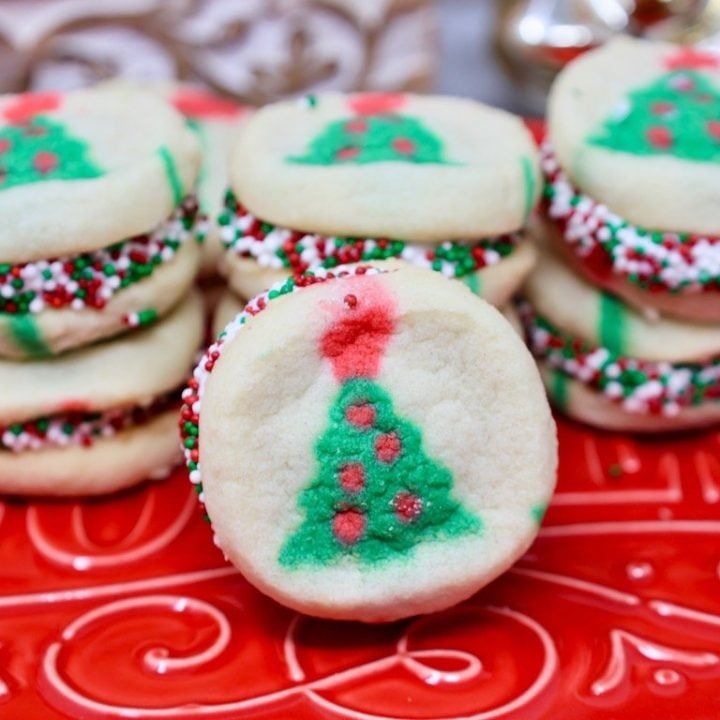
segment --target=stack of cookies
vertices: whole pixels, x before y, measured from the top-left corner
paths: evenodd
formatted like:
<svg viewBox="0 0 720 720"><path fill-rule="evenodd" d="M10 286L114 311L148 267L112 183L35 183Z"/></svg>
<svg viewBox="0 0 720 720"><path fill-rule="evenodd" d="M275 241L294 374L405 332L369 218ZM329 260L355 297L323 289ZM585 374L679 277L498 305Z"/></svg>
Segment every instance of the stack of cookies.
<svg viewBox="0 0 720 720"><path fill-rule="evenodd" d="M179 113L154 94L119 84L66 94L47 93L0 97L0 386L0 491L44 494L101 493L122 487L172 466L178 455L173 431L177 390L191 363L202 337L201 307L192 289L200 253L196 238L197 202L193 195L199 161L198 144Z"/></svg>
<svg viewBox="0 0 720 720"><path fill-rule="evenodd" d="M602 428L641 431L671 430L709 424L720 420L720 104L720 56L688 48L628 39L619 39L574 61L559 75L550 97L547 140L542 159L546 188L545 240L538 270L527 282L523 314L529 340L554 403L572 416Z"/></svg>
<svg viewBox="0 0 720 720"><path fill-rule="evenodd" d="M525 236L526 225L540 194L540 171L535 145L523 123L512 115L466 99L402 94L326 94L270 105L257 112L244 126L231 161L230 185L220 223L226 251L221 265L231 290L220 305L216 329L240 309L240 304L283 278L315 268L331 269L340 264L397 259L456 278L497 307L503 307L521 284L534 264L535 252Z"/></svg>

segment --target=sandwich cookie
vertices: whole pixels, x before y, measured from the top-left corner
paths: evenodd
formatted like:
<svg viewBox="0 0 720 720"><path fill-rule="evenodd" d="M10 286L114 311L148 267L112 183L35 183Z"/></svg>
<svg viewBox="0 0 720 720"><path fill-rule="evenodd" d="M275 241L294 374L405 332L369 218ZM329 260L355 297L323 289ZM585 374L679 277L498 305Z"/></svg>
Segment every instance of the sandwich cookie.
<svg viewBox="0 0 720 720"><path fill-rule="evenodd" d="M462 286L435 273L395 263L341 268L286 280L250 302L206 352L183 395L181 433L191 481L197 484L221 549L255 586L280 602L302 612L329 618L384 621L442 609L471 595L511 565L530 545L555 484L556 430L536 368L521 339L498 311Z"/></svg>
<svg viewBox="0 0 720 720"><path fill-rule="evenodd" d="M201 147L202 159L197 185L197 196L201 212L207 220L207 227L204 234L199 275L204 278L214 276L217 272L219 262L224 250L219 237L219 228L216 221L221 211L228 183L230 157L232 145L239 128L250 112L249 108L201 89L188 86L174 86L166 90L165 94L175 108L183 114L189 127L196 135Z"/></svg>
<svg viewBox="0 0 720 720"><path fill-rule="evenodd" d="M685 429L720 421L720 328L665 319L652 321L616 297L596 288L576 275L551 252L542 252L536 269L526 283L523 293L526 301L519 306L531 350L538 360L549 395L557 407L572 417L604 429L645 432Z"/></svg>
<svg viewBox="0 0 720 720"><path fill-rule="evenodd" d="M4 390L0 402L0 492L27 495L94 495L111 492L168 471L181 457L177 442L176 428L180 386L186 378L203 338L202 302L194 291L165 318L150 327L56 357L28 363L0 360L0 381Z"/></svg>
<svg viewBox="0 0 720 720"><path fill-rule="evenodd" d="M589 279L641 309L698 322L720 321L720 63L719 54L673 45L620 38L571 62L558 76L549 98L548 143L543 149L542 167L545 177L548 214L558 226L558 236L570 262Z"/></svg>
<svg viewBox="0 0 720 720"><path fill-rule="evenodd" d="M397 258L462 280L494 305L503 305L521 283L534 262L533 249L524 239L525 226L540 194L540 172L534 142L521 121L508 113L460 98L386 94L326 95L307 96L303 102L280 102L258 111L243 127L231 161L230 187L220 219L222 240L227 248L222 267L233 290L247 299L285 276L317 267L331 269L337 265Z"/></svg>
<svg viewBox="0 0 720 720"><path fill-rule="evenodd" d="M149 321L167 312L184 294L194 279L199 253L196 241L197 203L192 194L199 164L198 144L178 112L154 94L120 83L65 94L47 93L0 97L0 355L13 358L44 357L122 332L138 320Z"/></svg>

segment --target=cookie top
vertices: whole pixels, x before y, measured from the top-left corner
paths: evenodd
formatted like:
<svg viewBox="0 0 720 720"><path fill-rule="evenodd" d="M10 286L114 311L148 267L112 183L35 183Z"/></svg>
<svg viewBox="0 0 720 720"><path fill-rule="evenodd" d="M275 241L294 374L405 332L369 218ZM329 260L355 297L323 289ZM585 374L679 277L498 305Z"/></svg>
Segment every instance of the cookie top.
<svg viewBox="0 0 720 720"><path fill-rule="evenodd" d="M98 249L149 231L166 219L194 186L200 158L198 144L179 113L155 93L117 82L65 94L51 92L0 97L0 262L25 262Z"/></svg>
<svg viewBox="0 0 720 720"><path fill-rule="evenodd" d="M257 112L242 129L231 163L231 187L241 204L262 220L298 230L336 236L385 237L421 242L480 238L514 231L523 226L539 195L539 168L534 142L521 120L505 112L462 98L392 94L326 94L273 104Z"/></svg>
<svg viewBox="0 0 720 720"><path fill-rule="evenodd" d="M299 289L293 278L251 302L205 355L184 395L184 441L192 481L202 482L204 501L222 549L252 582L279 601L309 613L327 617L384 620L445 607L469 595L505 569L529 544L554 486L556 453L554 426L535 366L521 339L497 311L461 285L432 272L392 262L380 272L362 267L334 270L327 279Z"/></svg>
<svg viewBox="0 0 720 720"><path fill-rule="evenodd" d="M579 188L626 220L650 230L720 234L720 55L685 47L626 38L618 38L570 63L558 76L551 91L548 108L549 135L560 164Z"/></svg>
<svg viewBox="0 0 720 720"><path fill-rule="evenodd" d="M157 396L177 388L187 376L202 338L203 328L203 309L199 295L193 291L168 317L145 329L140 329L110 341L94 345L54 358L23 362L0 359L0 379L4 388L0 400L0 423L21 422L41 416L70 411L89 412L148 403Z"/></svg>

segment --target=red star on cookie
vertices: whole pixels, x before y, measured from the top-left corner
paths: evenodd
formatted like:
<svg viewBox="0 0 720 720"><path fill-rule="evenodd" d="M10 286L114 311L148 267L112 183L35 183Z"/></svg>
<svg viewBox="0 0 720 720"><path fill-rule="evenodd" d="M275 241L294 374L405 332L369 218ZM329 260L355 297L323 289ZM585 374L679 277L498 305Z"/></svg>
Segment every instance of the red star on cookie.
<svg viewBox="0 0 720 720"><path fill-rule="evenodd" d="M663 60L668 70L687 69L711 69L720 68L720 54L713 52L700 50L690 46L684 46L672 55L668 56Z"/></svg>
<svg viewBox="0 0 720 720"><path fill-rule="evenodd" d="M404 94L392 93L364 93L351 96L348 100L348 104L355 113L362 115L368 115L387 114L396 112L405 104L406 100Z"/></svg>
<svg viewBox="0 0 720 720"><path fill-rule="evenodd" d="M58 93L50 92L42 93L26 93L17 97L8 104L2 111L3 116L8 122L15 123L22 123L27 121L35 115L53 110L59 107L61 103L61 97Z"/></svg>

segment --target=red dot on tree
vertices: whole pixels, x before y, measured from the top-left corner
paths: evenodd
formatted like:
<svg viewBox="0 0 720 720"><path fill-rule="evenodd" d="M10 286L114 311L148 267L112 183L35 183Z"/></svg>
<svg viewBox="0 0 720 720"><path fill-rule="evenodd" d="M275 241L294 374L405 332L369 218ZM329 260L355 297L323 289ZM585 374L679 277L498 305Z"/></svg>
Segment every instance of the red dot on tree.
<svg viewBox="0 0 720 720"><path fill-rule="evenodd" d="M33 165L37 171L44 174L52 171L57 168L59 163L58 156L52 152L44 151L40 151L35 156L33 160Z"/></svg>
<svg viewBox="0 0 720 720"><path fill-rule="evenodd" d="M693 90L695 87L695 82L690 76L682 74L684 75L678 75L670 79L669 83L671 87L682 92L687 92Z"/></svg>
<svg viewBox="0 0 720 720"><path fill-rule="evenodd" d="M670 148L673 143L673 138L669 129L662 126L652 126L647 131L647 138L649 143L656 148L665 150Z"/></svg>
<svg viewBox="0 0 720 720"><path fill-rule="evenodd" d="M344 147L337 151L336 155L336 159L341 161L353 159L359 155L360 149L356 147L348 146L349 147Z"/></svg>
<svg viewBox="0 0 720 720"><path fill-rule="evenodd" d="M664 101L660 101L652 104L651 109L652 114L662 116L669 115L675 111L675 105L672 103Z"/></svg>
<svg viewBox="0 0 720 720"><path fill-rule="evenodd" d="M363 512L356 508L348 508L337 512L332 521L332 532L339 542L345 545L354 545L361 539L364 533L366 525L366 518Z"/></svg>
<svg viewBox="0 0 720 720"><path fill-rule="evenodd" d="M6 138L2 138L1 140L0 138L0 153L4 153L8 151L10 149L11 145L10 141Z"/></svg>
<svg viewBox="0 0 720 720"><path fill-rule="evenodd" d="M393 503L396 515L399 521L403 523L408 523L412 522L420 516L423 508L423 503L421 498L409 492L400 492L395 497Z"/></svg>
<svg viewBox="0 0 720 720"><path fill-rule="evenodd" d="M346 418L349 423L359 428L368 429L374 425L376 418L376 412L374 407L367 403L360 403L348 406L346 410Z"/></svg>
<svg viewBox="0 0 720 720"><path fill-rule="evenodd" d="M346 131L350 133L363 133L367 131L368 127L367 122L361 118L356 118L358 119L353 119L347 122L345 126Z"/></svg>
<svg viewBox="0 0 720 720"><path fill-rule="evenodd" d="M394 139L392 144L393 148L397 153L405 155L410 155L414 153L416 148L415 143L408 138L402 137Z"/></svg>
<svg viewBox="0 0 720 720"><path fill-rule="evenodd" d="M720 120L712 120L707 122L707 130L709 135L715 140L720 141Z"/></svg>
<svg viewBox="0 0 720 720"><path fill-rule="evenodd" d="M396 433L392 432L390 433L382 434L378 436L375 442L375 450L377 459L381 462L388 464L393 463L399 455L401 450L401 444L400 439Z"/></svg>
<svg viewBox="0 0 720 720"><path fill-rule="evenodd" d="M365 472L361 463L349 463L342 467L340 474L340 483L343 490L348 493L356 493L361 491L365 484Z"/></svg>

